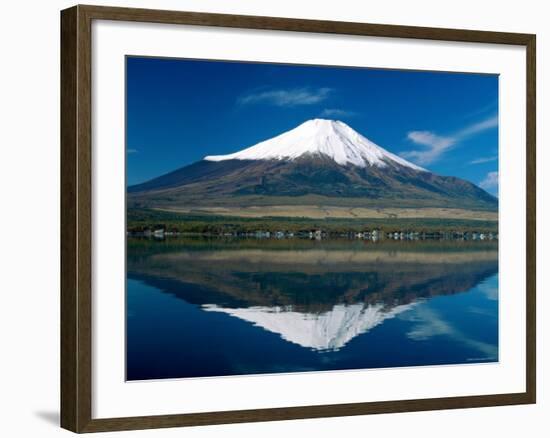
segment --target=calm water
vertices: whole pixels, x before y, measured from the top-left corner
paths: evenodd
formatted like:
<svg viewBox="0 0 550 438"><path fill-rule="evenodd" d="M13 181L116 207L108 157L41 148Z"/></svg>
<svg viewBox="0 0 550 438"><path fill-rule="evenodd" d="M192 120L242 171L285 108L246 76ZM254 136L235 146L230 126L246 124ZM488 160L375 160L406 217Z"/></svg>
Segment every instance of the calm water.
<svg viewBox="0 0 550 438"><path fill-rule="evenodd" d="M127 273L127 379L132 380L408 366L488 362L498 361L498 244L487 242L371 242L353 241L178 239L159 241L129 238Z"/></svg>

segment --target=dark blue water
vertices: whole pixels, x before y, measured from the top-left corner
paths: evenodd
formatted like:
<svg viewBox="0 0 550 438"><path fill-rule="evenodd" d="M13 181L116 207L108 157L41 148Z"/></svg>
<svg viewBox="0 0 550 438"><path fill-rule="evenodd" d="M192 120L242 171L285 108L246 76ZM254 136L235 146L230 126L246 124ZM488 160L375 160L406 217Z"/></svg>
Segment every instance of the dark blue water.
<svg viewBox="0 0 550 438"><path fill-rule="evenodd" d="M138 240L128 242L127 321L127 379L132 380L391 367L490 362L498 360L498 261L496 244L452 242L367 244L350 242L181 240L161 242Z"/></svg>

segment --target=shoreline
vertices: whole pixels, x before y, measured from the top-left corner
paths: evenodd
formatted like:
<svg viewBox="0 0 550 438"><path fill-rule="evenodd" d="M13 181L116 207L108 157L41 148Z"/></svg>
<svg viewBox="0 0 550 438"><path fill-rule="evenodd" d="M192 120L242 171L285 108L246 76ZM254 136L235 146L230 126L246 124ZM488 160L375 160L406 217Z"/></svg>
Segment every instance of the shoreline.
<svg viewBox="0 0 550 438"><path fill-rule="evenodd" d="M438 232L426 233L397 231L393 232L335 233L325 233L319 230L316 232L292 233L278 232L274 233L261 231L253 233L202 233L165 231L163 228L140 231L127 230L127 237L163 240L167 238L175 238L180 237L246 239L259 240L337 240L370 241L374 242L381 241L436 241L440 240L453 241L498 241L498 233L468 232Z"/></svg>

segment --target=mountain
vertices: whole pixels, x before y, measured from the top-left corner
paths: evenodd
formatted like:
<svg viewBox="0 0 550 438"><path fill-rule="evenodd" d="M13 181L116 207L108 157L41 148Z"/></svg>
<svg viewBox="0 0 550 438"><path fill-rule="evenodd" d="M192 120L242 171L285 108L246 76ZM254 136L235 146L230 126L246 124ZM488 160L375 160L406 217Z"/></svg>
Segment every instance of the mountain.
<svg viewBox="0 0 550 438"><path fill-rule="evenodd" d="M265 160L294 161L303 157L325 157L342 166L351 165L363 168L370 166L382 168L390 166L404 167L418 171L427 171L387 151L361 135L343 122L321 119L315 119L305 122L296 128L275 137L233 154L218 156L206 156L204 160L218 162L232 160Z"/></svg>
<svg viewBox="0 0 550 438"><path fill-rule="evenodd" d="M496 211L498 204L497 199L474 184L456 177L436 175L388 151L372 142L341 121L316 119L310 120L287 132L232 154L227 155L207 156L202 160L151 180L128 188L128 206L133 207L185 208L194 207L242 207L276 205L328 205L383 208L390 207L428 207L473 209Z"/></svg>
<svg viewBox="0 0 550 438"><path fill-rule="evenodd" d="M381 245L367 249L363 246L350 247L349 243L303 241L298 248L278 247L275 243L263 242L261 246L254 242L233 244L227 241L208 242L202 246L192 246L192 239L183 239L172 244L155 245L148 241L131 241L128 246L127 271L129 279L136 280L193 305L204 311L222 313L245 321L279 335L287 341L318 351L337 350L359 335L431 298L461 293L469 290L498 273L498 245L495 241L481 246L476 243L444 248L421 242L412 247Z"/></svg>
<svg viewBox="0 0 550 438"><path fill-rule="evenodd" d="M273 333L279 334L285 340L316 351L336 351L340 349L357 336L368 331L381 324L386 320L394 317L413 308L418 303L411 303L387 308L381 304L367 305L362 304L342 305L336 305L333 309L321 314L301 313L278 307L225 308L214 305L205 305L202 310L223 313L244 320Z"/></svg>

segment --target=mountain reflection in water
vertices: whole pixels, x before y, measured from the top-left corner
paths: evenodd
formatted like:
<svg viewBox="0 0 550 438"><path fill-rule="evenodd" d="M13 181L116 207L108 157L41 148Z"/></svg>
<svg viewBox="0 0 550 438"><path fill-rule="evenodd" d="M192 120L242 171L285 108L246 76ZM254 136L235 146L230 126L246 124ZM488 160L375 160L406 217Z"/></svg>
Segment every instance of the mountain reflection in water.
<svg viewBox="0 0 550 438"><path fill-rule="evenodd" d="M498 244L493 242L408 242L368 243L352 241L282 241L179 239L160 241L129 239L127 266L128 286L127 375L130 380L141 379L381 367L498 361Z"/></svg>

